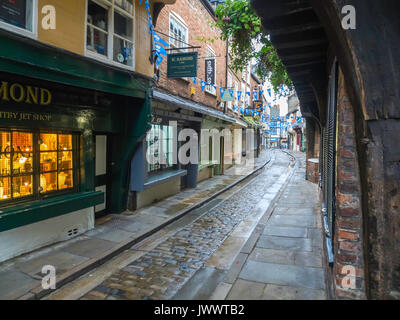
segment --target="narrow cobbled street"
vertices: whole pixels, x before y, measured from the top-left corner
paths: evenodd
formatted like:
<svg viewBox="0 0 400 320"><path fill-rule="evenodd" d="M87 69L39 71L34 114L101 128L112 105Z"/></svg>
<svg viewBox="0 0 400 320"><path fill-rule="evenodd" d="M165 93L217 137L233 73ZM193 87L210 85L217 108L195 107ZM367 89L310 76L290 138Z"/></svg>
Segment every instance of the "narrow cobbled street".
<svg viewBox="0 0 400 320"><path fill-rule="evenodd" d="M294 157L285 152L277 150L271 152L271 161L258 175L249 181L245 181L221 195L208 204L189 213L180 219L91 272L85 275L50 295L48 299L230 299L291 299L315 299L324 297L324 279L321 262L321 226L314 211L317 201L317 186L305 181L304 156L299 153ZM297 189L296 197L290 196L292 189Z"/></svg>

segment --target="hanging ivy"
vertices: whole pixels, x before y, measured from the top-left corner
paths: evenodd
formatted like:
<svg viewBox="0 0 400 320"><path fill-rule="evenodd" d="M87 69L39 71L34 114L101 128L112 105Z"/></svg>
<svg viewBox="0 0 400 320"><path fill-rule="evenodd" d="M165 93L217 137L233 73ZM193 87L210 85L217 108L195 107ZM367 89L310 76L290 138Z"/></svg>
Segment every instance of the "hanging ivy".
<svg viewBox="0 0 400 320"><path fill-rule="evenodd" d="M247 66L252 59L256 59L257 73L262 80L268 79L271 83L276 91L283 85L285 85L292 89L293 85L286 71L285 67L279 57L276 50L269 39L269 35L265 31L262 26L260 18L256 15L248 0L227 0L222 4L218 5L216 9L216 16L214 20L213 26L217 27L222 31L221 40L229 40L231 46L230 57L230 66L235 72L242 71Z"/></svg>

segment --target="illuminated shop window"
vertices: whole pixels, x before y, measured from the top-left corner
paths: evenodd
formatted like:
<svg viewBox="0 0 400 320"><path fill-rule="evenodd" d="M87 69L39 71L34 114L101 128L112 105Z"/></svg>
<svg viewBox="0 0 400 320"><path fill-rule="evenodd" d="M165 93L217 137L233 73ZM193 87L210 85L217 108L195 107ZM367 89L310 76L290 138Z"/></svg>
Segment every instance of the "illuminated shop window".
<svg viewBox="0 0 400 320"><path fill-rule="evenodd" d="M74 158L76 154L74 146L74 136L71 134L41 133L10 131L0 131L0 202L17 199L30 198L40 198L40 196L53 192L69 190L73 190L75 185L76 169L74 165Z"/></svg>

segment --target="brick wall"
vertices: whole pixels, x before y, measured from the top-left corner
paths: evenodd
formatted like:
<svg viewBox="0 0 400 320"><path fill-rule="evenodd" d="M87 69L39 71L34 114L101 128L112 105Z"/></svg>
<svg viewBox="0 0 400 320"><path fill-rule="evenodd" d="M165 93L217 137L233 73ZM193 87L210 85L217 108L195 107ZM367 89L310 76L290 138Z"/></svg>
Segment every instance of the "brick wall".
<svg viewBox="0 0 400 320"><path fill-rule="evenodd" d="M333 269L335 281L335 294L338 299L365 299L364 266L362 238L362 220L359 171L354 128L354 113L348 95L341 70L339 74L338 93L338 130L337 161L336 212L334 241L335 259L335 264ZM355 288L346 288L346 283L352 283L347 280L355 280ZM355 278L352 278L348 268L349 266L354 268Z"/></svg>
<svg viewBox="0 0 400 320"><path fill-rule="evenodd" d="M161 11L154 30L169 34L169 21L170 13L173 12L183 19L188 28L188 43L193 46L202 46L198 49L194 49L199 53L198 64L198 79L197 84L193 84L192 77L187 81L180 79L170 79L166 78L167 68L166 58L160 65L161 75L158 86L163 89L167 90L174 94L178 95L217 109L223 111L222 105L217 106L217 100L220 101L220 96L219 87L226 87L226 42L218 39L220 35L219 29L215 29L210 26L210 22L213 21L213 17L207 10L199 0L177 0L175 4L165 6ZM207 45L211 47L216 55L216 75L217 97L204 91L201 91L200 79L205 81L205 65L206 49ZM214 39L214 42L208 41L206 43L197 39L201 37ZM195 95L191 97L190 90L192 86L195 88ZM169 42L168 36L160 35L165 41Z"/></svg>

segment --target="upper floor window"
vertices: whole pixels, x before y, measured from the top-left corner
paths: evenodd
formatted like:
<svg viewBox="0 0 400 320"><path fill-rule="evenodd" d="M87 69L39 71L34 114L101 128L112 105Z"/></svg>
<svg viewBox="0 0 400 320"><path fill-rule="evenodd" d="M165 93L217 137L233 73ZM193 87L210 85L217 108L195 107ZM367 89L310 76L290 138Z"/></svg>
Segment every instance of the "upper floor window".
<svg viewBox="0 0 400 320"><path fill-rule="evenodd" d="M87 11L87 34L86 47L88 51L95 56L105 58L110 60L130 67L134 67L134 8L133 0L89 0Z"/></svg>
<svg viewBox="0 0 400 320"><path fill-rule="evenodd" d="M183 48L188 47L187 43L188 35L188 29L185 23L176 15L172 13L171 12L170 19L170 25L169 29L170 39L170 46L173 48ZM186 50L180 50L183 52Z"/></svg>
<svg viewBox="0 0 400 320"><path fill-rule="evenodd" d="M207 46L206 49L206 58L209 59L214 59L214 77L216 83L216 70L217 66L216 61L216 55L214 51L211 47ZM205 91L211 94L216 95L216 87L211 85L207 85L205 88ZM215 83L214 84L215 86Z"/></svg>
<svg viewBox="0 0 400 320"><path fill-rule="evenodd" d="M10 31L23 34L28 36L32 36L35 32L34 28L36 15L36 0L0 0L0 26Z"/></svg>

